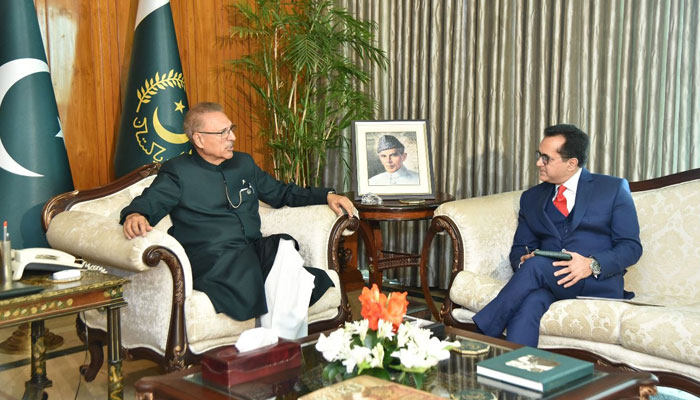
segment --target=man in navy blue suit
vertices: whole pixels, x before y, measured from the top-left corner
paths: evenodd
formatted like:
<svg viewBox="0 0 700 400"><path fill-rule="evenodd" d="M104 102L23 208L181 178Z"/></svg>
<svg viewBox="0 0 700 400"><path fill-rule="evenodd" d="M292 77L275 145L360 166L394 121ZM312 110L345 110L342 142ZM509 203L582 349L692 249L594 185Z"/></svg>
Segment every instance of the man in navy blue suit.
<svg viewBox="0 0 700 400"><path fill-rule="evenodd" d="M623 276L628 268L637 262L642 253L637 215L627 180L615 177L591 173L584 168L588 156L589 137L574 125L557 125L546 128L536 156L541 183L523 193L521 197L518 225L509 257L514 274L495 299L472 318L481 332L498 338L506 328L508 341L536 347L538 343L540 318L554 301L584 296L631 299L635 294L624 291ZM566 252L572 256L571 260L563 261L532 254L535 249Z"/></svg>

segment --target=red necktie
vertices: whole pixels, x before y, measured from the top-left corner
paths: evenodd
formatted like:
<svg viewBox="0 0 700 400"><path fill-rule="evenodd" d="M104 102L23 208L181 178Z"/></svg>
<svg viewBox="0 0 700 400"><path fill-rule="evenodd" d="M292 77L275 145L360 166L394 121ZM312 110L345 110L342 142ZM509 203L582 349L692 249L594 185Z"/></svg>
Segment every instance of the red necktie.
<svg viewBox="0 0 700 400"><path fill-rule="evenodd" d="M565 185L560 185L556 196L553 202L554 206L567 218L569 214L567 207L567 201L563 194L566 189Z"/></svg>

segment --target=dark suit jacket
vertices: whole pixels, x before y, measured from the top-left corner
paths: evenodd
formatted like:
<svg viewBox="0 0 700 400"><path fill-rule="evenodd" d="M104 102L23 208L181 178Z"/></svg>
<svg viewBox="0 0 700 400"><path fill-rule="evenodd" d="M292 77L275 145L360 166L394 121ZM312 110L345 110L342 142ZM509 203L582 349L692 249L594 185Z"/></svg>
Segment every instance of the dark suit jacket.
<svg viewBox="0 0 700 400"><path fill-rule="evenodd" d="M630 191L628 182L624 179L600 174L592 174L584 168L581 174L577 190L575 206L572 212L569 231L562 236L545 212L546 205L553 197L553 183L541 183L523 193L520 200L519 220L509 258L514 271L518 268L520 257L526 253L526 246L531 251L535 249L559 251L563 249L576 252L587 257L593 256L600 263L602 270L598 278L590 277L585 280L585 295L609 297L633 297L632 293L622 293L624 284L622 277L628 267L636 263L642 254L637 215Z"/></svg>

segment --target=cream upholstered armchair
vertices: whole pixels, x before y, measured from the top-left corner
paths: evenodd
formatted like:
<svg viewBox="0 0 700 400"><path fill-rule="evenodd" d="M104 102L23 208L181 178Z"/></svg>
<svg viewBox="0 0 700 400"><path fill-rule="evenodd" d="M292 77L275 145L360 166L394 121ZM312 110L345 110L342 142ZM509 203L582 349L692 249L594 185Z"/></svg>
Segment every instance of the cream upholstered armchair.
<svg viewBox="0 0 700 400"><path fill-rule="evenodd" d="M119 222L119 212L154 181L160 164L147 165L112 183L96 189L66 193L53 198L44 206L43 221L51 247L82 257L87 262L105 267L110 273L127 277L131 282L125 286L124 296L128 304L121 312L122 352L126 359L146 358L157 362L166 370L181 369L195 362L203 352L219 346L233 344L243 331L254 327L254 320L236 321L223 314L216 314L207 294L193 289L190 264L183 248L167 231L171 224L169 216L163 219L144 237L126 240ZM309 310L309 334L335 327L350 319L349 305L339 276L338 247L341 236L356 230L359 224L356 218L338 217L325 205L274 209L261 203L262 234L287 233L297 239L306 265L326 269L335 284ZM98 312L87 312L84 320L77 319L78 333L84 341L84 323L88 328L91 365L82 373L91 380L102 365L102 346L106 341L106 317Z"/></svg>
<svg viewBox="0 0 700 400"><path fill-rule="evenodd" d="M543 316L540 325L539 347L613 366L652 372L658 377L661 385L675 387L700 396L700 270L697 266L700 251L700 168L651 180L629 183L640 223L640 238L644 248L642 258L625 274L625 289L635 292L635 303L593 299L562 300L555 302ZM421 252L427 256L434 235L443 231L450 236L453 246L452 278L440 312L435 308L427 286L427 257L421 259L420 269L424 292L434 315L449 325L470 329L475 328L471 318L495 297L513 273L508 258L517 223L521 190L445 203L437 208Z"/></svg>

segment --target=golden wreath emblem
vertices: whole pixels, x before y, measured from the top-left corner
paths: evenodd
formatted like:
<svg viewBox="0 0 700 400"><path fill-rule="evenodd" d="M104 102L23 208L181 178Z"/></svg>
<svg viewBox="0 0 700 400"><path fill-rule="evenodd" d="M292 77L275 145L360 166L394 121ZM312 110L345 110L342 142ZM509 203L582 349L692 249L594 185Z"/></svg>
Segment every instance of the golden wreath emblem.
<svg viewBox="0 0 700 400"><path fill-rule="evenodd" d="M181 89L184 97L185 84L182 72L176 72L173 68L166 74L161 74L156 72L154 76L145 80L143 85L137 89L138 104L136 108L136 115L133 120L132 125L135 130L135 138L139 146L145 154L150 155L154 162L162 162L163 158L162 153L166 151L168 144L180 145L186 143L188 140L185 133L173 132L164 127L161 123L158 116L158 105L153 110L151 114L150 110L142 112L147 115L141 115L141 111L142 105L151 103L151 101L156 95L169 88L176 88ZM175 103L175 111L183 112L184 108L180 102ZM151 120L150 126L157 135L148 135L149 131L148 114L150 114Z"/></svg>

